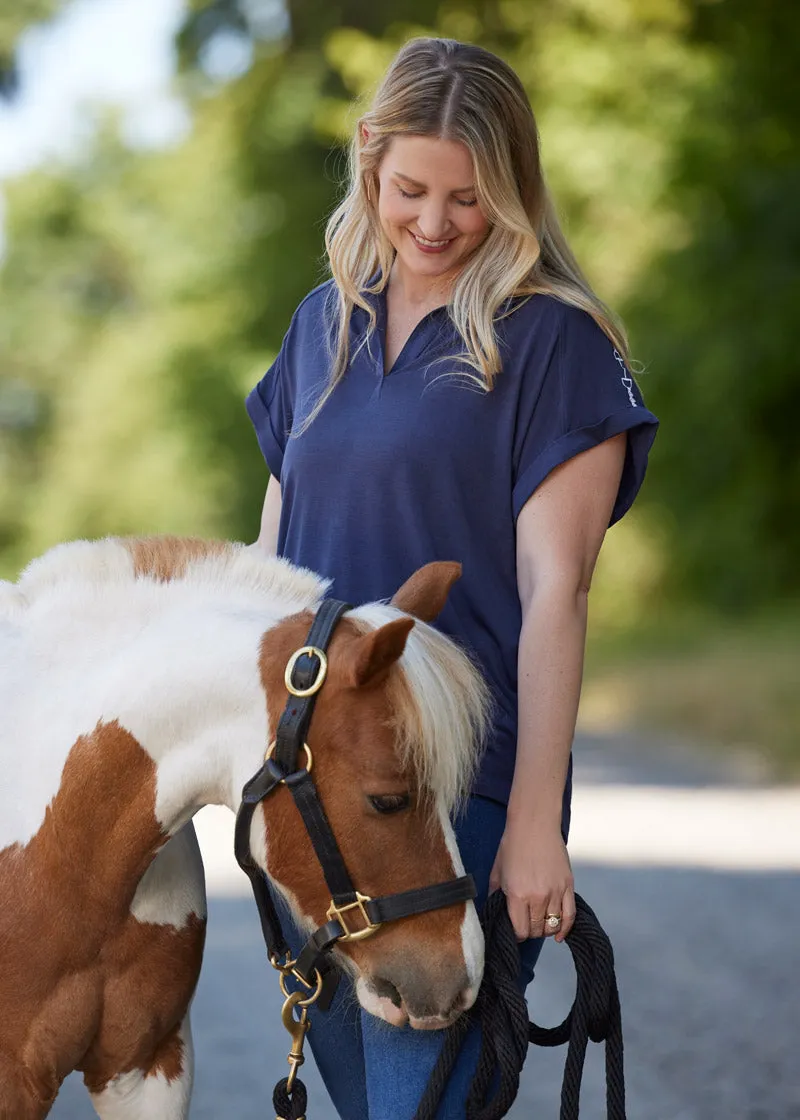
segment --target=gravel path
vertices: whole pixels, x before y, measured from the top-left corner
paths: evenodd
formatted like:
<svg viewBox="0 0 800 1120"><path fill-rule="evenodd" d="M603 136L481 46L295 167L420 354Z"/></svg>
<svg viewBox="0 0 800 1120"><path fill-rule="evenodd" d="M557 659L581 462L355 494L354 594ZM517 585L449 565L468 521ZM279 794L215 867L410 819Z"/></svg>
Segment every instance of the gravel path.
<svg viewBox="0 0 800 1120"><path fill-rule="evenodd" d="M578 888L597 912L615 946L623 1010L630 1120L800 1120L800 990L800 789L771 790L752 783L752 773L735 771L667 742L644 747L635 739L582 739L577 751L575 823L571 845ZM198 819L211 890L208 949L193 1014L198 1063L192 1120L261 1120L272 1115L270 1098L272 1083L283 1072L287 1037L280 1026L278 990L264 957L255 910L230 862L228 817L207 809ZM557 1119L563 1051L530 1050L512 1120ZM532 1016L543 1025L559 1021L570 1004L573 980L568 950L549 943L529 994ZM601 1050L592 1046L585 1073L581 1120L605 1120ZM56 1120L89 1120L93 1115L79 1078L69 1078L51 1115ZM309 1092L309 1120L337 1120L311 1061L302 1070Z"/></svg>

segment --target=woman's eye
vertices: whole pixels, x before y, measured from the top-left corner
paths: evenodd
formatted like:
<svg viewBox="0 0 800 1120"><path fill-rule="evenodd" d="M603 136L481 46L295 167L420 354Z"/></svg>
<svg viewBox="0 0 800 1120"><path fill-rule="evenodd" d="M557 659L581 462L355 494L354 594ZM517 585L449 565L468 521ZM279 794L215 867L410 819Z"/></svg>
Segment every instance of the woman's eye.
<svg viewBox="0 0 800 1120"><path fill-rule="evenodd" d="M417 192L415 193L409 192L398 186L398 191L403 198L411 200L422 198L422 192ZM470 208L477 205L477 198L468 200L460 199L455 200L459 206Z"/></svg>
<svg viewBox="0 0 800 1120"><path fill-rule="evenodd" d="M375 810L380 813L386 815L399 812L407 808L410 803L410 794L393 794L391 795L370 795L368 799Z"/></svg>

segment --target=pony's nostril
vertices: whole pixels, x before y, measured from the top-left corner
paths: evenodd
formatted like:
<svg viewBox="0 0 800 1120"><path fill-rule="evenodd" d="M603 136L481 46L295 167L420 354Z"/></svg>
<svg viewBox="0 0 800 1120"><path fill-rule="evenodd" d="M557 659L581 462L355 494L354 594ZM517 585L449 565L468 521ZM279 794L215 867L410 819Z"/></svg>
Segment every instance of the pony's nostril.
<svg viewBox="0 0 800 1120"><path fill-rule="evenodd" d="M471 987L467 987L462 990L455 999L449 1010L448 1015L454 1017L469 1009L474 1005L476 996L475 990Z"/></svg>
<svg viewBox="0 0 800 1120"><path fill-rule="evenodd" d="M397 1008L401 1008L402 1001L399 991L391 982L380 977L373 977L370 981L370 986L379 997L389 999Z"/></svg>

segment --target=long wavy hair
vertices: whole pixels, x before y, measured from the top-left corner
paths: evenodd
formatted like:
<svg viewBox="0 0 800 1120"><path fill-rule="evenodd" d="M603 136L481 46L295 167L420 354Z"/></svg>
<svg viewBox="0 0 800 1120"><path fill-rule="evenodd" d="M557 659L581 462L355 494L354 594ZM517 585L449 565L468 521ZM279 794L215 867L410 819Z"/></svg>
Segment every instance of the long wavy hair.
<svg viewBox="0 0 800 1120"><path fill-rule="evenodd" d="M458 356L459 374L489 392L503 367L494 326L513 298L545 293L590 313L627 362L628 346L623 325L593 292L566 242L542 174L538 129L524 87L512 68L485 48L448 39L419 38L409 41L396 56L377 90L371 109L359 119L350 149L349 184L345 196L330 218L326 232L326 248L335 285L330 379L305 424L310 423L346 370L350 360L349 325L353 308L362 307L370 317L366 343L376 326L376 311L366 296L381 291L387 285L396 251L382 229L378 212L378 170L394 136L406 134L433 136L463 143L472 155L478 203L489 222L489 234L463 265L452 286L448 311L465 348Z"/></svg>

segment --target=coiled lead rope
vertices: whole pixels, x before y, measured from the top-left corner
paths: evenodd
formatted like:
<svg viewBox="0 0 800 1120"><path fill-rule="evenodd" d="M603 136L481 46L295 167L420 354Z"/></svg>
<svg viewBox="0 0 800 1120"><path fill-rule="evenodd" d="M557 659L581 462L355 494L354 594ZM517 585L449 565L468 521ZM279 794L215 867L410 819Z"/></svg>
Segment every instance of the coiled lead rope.
<svg viewBox="0 0 800 1120"><path fill-rule="evenodd" d="M503 893L497 890L487 901L482 921L486 943L485 975L475 1006L447 1031L442 1051L413 1120L435 1120L436 1111L470 1023L478 1020L482 1030L481 1052L466 1105L466 1120L498 1120L507 1115L518 1093L520 1075L529 1044L548 1047L568 1044L561 1095L560 1120L578 1120L583 1068L588 1041L605 1042L606 1099L608 1120L626 1120L621 1015L612 946L594 913L583 899L576 895L576 920L565 941L572 955L577 975L576 997L568 1016L558 1027L546 1029L529 1022L525 998L518 985L519 959L517 944Z"/></svg>
<svg viewBox="0 0 800 1120"><path fill-rule="evenodd" d="M293 1085L290 1090L288 1083L288 1078L283 1078L276 1084L273 1094L273 1105L276 1115L276 1120L305 1120L307 1101L307 1093L305 1085L299 1078L295 1078Z"/></svg>

